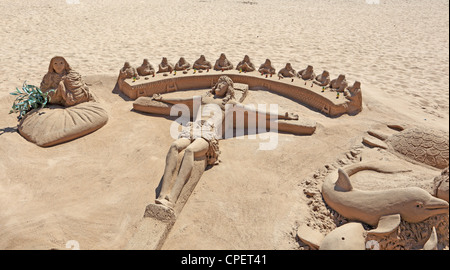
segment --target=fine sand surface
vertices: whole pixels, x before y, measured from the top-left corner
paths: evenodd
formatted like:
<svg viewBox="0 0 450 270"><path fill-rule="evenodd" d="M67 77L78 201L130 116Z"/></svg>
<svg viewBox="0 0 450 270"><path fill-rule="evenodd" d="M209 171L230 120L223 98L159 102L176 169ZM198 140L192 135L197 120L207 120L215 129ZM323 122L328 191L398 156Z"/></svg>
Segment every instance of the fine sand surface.
<svg viewBox="0 0 450 270"><path fill-rule="evenodd" d="M262 90L250 90L246 104L278 104L280 110L294 112L319 123L313 136L278 135L278 147L271 151L258 150L260 143L267 141L262 135L221 140L221 164L206 170L163 244L161 249L303 249L295 237L297 227L305 222L325 233L334 228L329 218L317 215L324 203L309 200L304 191L314 179L313 174L328 164L341 165L350 149L358 149L363 160L379 159L398 160L396 155L363 146L360 141L369 128L387 123L405 123L449 131L449 3L445 0L381 0L381 5L369 5L363 0L342 1L338 0L253 0L249 1L231 0L148 1L128 0L79 0L80 4L68 4L65 0L25 1L0 1L0 159L0 249L65 249L67 241L76 240L82 249L127 249L137 230L147 205L155 200L155 191L163 174L166 154L172 141L168 130L174 119L132 112L132 102L115 89L118 72L126 60L136 67L147 57L155 67L166 56L173 64L183 55L191 64L202 54L213 63L222 52L236 65L247 53L257 67L268 57L278 71L289 61L297 71L313 64L317 73L327 69L333 78L346 73L348 82L361 81L364 107L358 116L327 117L293 101ZM109 122L101 129L87 136L50 148L40 148L18 135L16 115L7 115L14 99L9 94L26 80L38 86L48 69L49 60L56 55L64 56L73 68L82 74L109 114ZM371 173L363 173L354 177L356 187L373 190L415 185L431 191L433 178L441 171L405 162L412 171L395 177ZM142 239L139 247L144 248L146 239Z"/></svg>

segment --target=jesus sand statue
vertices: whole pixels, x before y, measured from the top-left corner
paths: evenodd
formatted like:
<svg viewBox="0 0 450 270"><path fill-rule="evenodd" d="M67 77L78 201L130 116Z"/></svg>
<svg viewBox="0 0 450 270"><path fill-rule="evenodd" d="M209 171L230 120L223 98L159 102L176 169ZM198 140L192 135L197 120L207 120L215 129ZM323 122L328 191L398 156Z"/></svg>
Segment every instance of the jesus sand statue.
<svg viewBox="0 0 450 270"><path fill-rule="evenodd" d="M155 201L156 205L162 205L172 210L184 186L189 178L194 166L194 157L206 156L208 166L218 164L219 150L219 141L222 137L222 128L225 118L225 105L230 104L233 106L238 105L243 105L236 101L233 81L227 76L221 76L211 90L201 97L201 117L197 117L193 122L189 122L183 126L183 130L179 135L177 140L173 142L166 157L166 163L160 192ZM172 104L187 104L192 102L192 98L173 98L169 99L159 95L155 95L154 100ZM298 116L291 113L279 114L274 115L273 112L264 113L266 117L272 117L277 119L294 120L298 120ZM184 157L172 188L170 188L172 178L177 166L178 154L185 149Z"/></svg>

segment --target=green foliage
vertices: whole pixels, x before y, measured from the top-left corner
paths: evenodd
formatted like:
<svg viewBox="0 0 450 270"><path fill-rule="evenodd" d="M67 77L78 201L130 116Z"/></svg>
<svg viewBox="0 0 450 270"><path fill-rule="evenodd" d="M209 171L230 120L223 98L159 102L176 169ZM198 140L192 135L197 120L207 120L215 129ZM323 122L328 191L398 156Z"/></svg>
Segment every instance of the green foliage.
<svg viewBox="0 0 450 270"><path fill-rule="evenodd" d="M16 99L13 104L12 109L9 113L19 113L18 120L22 119L29 111L40 108L44 108L50 100L49 94L55 91L54 89L48 90L50 91L44 93L37 87L33 85L28 85L25 80L21 91L16 87L16 91L9 94L16 96Z"/></svg>

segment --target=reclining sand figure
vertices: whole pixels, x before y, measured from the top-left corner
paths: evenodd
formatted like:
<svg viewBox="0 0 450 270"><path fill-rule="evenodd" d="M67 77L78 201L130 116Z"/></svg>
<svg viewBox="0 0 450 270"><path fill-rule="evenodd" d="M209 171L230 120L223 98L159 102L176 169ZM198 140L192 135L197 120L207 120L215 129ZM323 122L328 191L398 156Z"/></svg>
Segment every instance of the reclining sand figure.
<svg viewBox="0 0 450 270"><path fill-rule="evenodd" d="M286 63L286 66L279 71L278 74L279 77L283 78L287 77L288 78L297 76L296 75L296 71L292 68L291 63Z"/></svg>
<svg viewBox="0 0 450 270"><path fill-rule="evenodd" d="M201 70L205 70L212 69L212 64L208 61L206 59L204 55L201 55L199 59L194 62L193 67L194 69Z"/></svg>
<svg viewBox="0 0 450 270"><path fill-rule="evenodd" d="M255 67L254 65L250 60L249 56L247 55L245 55L243 60L237 64L236 70L238 70L246 72L251 72L257 69Z"/></svg>
<svg viewBox="0 0 450 270"><path fill-rule="evenodd" d="M60 56L56 56L51 59L48 70L48 73L44 76L40 86L41 91L46 92L55 89L49 95L50 99L49 103L65 106L71 106L85 102L91 101L95 101L95 99L89 91L88 87L84 82L80 74L72 69L66 60Z"/></svg>
<svg viewBox="0 0 450 270"><path fill-rule="evenodd" d="M177 63L175 65L174 69L177 71L189 70L191 66L190 63L187 62L184 57L181 57Z"/></svg>
<svg viewBox="0 0 450 270"><path fill-rule="evenodd" d="M140 76L144 76L153 75L155 74L155 70L154 68L148 60L149 59L144 59L142 64L141 66L137 68L137 72Z"/></svg>
<svg viewBox="0 0 450 270"><path fill-rule="evenodd" d="M219 58L216 62L214 66L214 69L217 70L231 70L233 69L233 65L226 57L224 53L222 53Z"/></svg>
<svg viewBox="0 0 450 270"><path fill-rule="evenodd" d="M129 62L125 62L123 67L122 68L119 72L119 81L120 79L123 80L133 78L139 79L140 77L137 71L134 67L131 66Z"/></svg>
<svg viewBox="0 0 450 270"><path fill-rule="evenodd" d="M265 74L275 74L276 72L275 68L272 65L270 60L268 59L267 58L263 64L262 64L258 70L260 73Z"/></svg>
<svg viewBox="0 0 450 270"><path fill-rule="evenodd" d="M320 86L328 86L330 82L330 75L328 71L324 70L322 74L317 76L313 82L314 83Z"/></svg>
<svg viewBox="0 0 450 270"><path fill-rule="evenodd" d="M310 65L308 65L307 68L300 71L299 71L297 75L304 80L309 81L309 80L313 80L317 77L316 76L314 72L313 67Z"/></svg>
<svg viewBox="0 0 450 270"><path fill-rule="evenodd" d="M174 68L173 64L169 63L166 57L163 57L161 63L159 65L159 69L157 73L172 72Z"/></svg>
<svg viewBox="0 0 450 270"><path fill-rule="evenodd" d="M159 195L155 201L156 204L160 204L172 209L177 201L180 194L190 175L194 165L194 157L199 156L206 155L208 165L213 165L217 163L219 154L219 141L222 137L222 127L225 117L225 104L232 104L234 105L239 104L235 98L233 82L228 76L221 76L213 88L201 97L202 111L201 119L197 119L193 122L188 122L184 127L177 140L172 144L166 157L166 165L163 176L161 189ZM186 104L192 102L192 98L182 99L178 98L167 99L159 95L154 97L154 100L160 101L171 104ZM183 150L185 150L184 156L173 186L170 191L171 180L177 165L178 154ZM290 114L277 114L278 119L294 120L298 120L298 115ZM270 111L265 117L271 116ZM217 109L221 112L219 113L213 109Z"/></svg>
<svg viewBox="0 0 450 270"><path fill-rule="evenodd" d="M344 91L348 86L348 84L346 80L345 75L342 75L342 74L338 76L339 77L331 81L329 86L330 88L335 90L339 92L344 92Z"/></svg>

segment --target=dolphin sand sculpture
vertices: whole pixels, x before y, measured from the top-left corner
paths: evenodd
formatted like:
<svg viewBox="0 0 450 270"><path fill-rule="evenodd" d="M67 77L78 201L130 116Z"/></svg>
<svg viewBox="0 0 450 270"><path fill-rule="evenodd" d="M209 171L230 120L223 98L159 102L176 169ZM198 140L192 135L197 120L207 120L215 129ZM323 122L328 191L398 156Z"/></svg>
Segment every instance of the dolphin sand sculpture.
<svg viewBox="0 0 450 270"><path fill-rule="evenodd" d="M444 200L434 197L426 191L417 187L410 187L384 190L374 191L366 191L353 188L349 176L363 170L371 170L384 173L404 172L398 164L383 162L363 162L365 163L354 164L334 172L327 176L323 184L322 189L323 198L328 205L340 214L350 220L363 222L377 228L371 231L373 233L385 234L393 231L399 226L401 219L411 223L418 223L430 217L441 214L448 213L449 209L449 204Z"/></svg>

